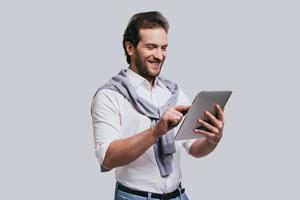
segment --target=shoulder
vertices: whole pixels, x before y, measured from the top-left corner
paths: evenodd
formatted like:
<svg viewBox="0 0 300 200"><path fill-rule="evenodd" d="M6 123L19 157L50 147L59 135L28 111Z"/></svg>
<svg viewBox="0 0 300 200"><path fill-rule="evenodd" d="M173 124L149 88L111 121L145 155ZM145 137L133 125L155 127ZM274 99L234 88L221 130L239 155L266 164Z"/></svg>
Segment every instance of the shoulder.
<svg viewBox="0 0 300 200"><path fill-rule="evenodd" d="M96 93L94 95L92 102L92 108L98 107L99 106L103 106L114 107L114 109L119 110L120 105L121 105L124 100L124 96L117 92L109 89L98 89Z"/></svg>
<svg viewBox="0 0 300 200"><path fill-rule="evenodd" d="M101 100L102 98L107 99L113 100L114 99L120 99L124 98L119 92L111 90L112 89L98 89L94 95L93 101L94 100Z"/></svg>

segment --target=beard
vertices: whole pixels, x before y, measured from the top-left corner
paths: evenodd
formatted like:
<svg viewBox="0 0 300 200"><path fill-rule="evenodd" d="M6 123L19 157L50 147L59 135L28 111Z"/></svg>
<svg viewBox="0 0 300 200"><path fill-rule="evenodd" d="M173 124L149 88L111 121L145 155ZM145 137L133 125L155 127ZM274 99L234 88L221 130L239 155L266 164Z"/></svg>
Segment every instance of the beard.
<svg viewBox="0 0 300 200"><path fill-rule="evenodd" d="M147 58L144 60L140 59L142 58L138 56L136 59L136 66L138 73L146 79L148 80L152 80L160 74L163 64L165 59L162 60L158 59L151 58Z"/></svg>

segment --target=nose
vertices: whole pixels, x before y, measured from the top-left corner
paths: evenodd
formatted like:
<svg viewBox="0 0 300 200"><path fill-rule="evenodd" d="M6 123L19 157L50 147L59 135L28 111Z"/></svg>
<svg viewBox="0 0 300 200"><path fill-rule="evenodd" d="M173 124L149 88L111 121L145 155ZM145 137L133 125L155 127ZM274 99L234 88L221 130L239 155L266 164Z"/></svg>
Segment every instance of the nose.
<svg viewBox="0 0 300 200"><path fill-rule="evenodd" d="M160 60L160 61L164 60L164 59L166 55L165 51L161 50L163 49L158 48L155 52L154 56L155 58Z"/></svg>

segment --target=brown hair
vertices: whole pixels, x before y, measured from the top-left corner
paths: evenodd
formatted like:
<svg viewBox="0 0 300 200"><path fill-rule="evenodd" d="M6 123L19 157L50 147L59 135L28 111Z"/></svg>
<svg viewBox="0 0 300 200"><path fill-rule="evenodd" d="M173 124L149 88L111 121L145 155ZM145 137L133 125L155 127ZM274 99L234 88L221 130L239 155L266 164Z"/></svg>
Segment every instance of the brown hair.
<svg viewBox="0 0 300 200"><path fill-rule="evenodd" d="M130 64L130 57L127 52L126 49L125 42L127 41L134 45L136 47L139 41L140 41L139 34L139 30L145 28L150 29L154 28L161 27L168 33L169 25L167 20L160 12L156 11L149 11L151 12L146 12L138 13L132 16L124 32L123 38L123 42L122 42L126 57L127 63Z"/></svg>

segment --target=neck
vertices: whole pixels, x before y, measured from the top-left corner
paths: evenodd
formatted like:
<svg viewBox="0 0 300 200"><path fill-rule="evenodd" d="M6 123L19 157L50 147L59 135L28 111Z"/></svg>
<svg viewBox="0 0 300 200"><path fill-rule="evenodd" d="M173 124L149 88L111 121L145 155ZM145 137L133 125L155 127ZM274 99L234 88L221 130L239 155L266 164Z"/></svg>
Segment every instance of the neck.
<svg viewBox="0 0 300 200"><path fill-rule="evenodd" d="M130 65L129 64L129 69L130 69L144 78L150 83L151 87L155 86L154 85L154 82L156 77L152 78L154 77L150 77L145 75L137 70L137 67Z"/></svg>

